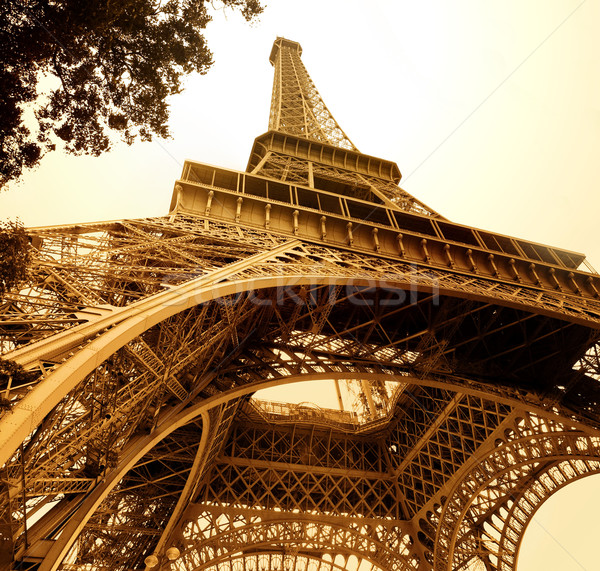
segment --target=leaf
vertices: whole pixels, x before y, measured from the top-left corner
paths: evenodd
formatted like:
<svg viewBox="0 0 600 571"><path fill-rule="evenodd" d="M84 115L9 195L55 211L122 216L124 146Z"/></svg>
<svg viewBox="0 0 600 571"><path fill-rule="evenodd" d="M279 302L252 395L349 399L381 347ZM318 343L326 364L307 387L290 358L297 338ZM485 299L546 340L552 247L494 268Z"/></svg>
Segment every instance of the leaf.
<svg viewBox="0 0 600 571"><path fill-rule="evenodd" d="M83 2L60 0L51 3L34 0L6 0L0 3L0 91L0 188L8 181L20 177L24 169L37 166L45 153L60 147L71 153L98 155L108 150L116 138L130 144L138 139L151 140L152 136L168 137L168 96L181 92L184 75L191 73L206 73L214 61L202 33L211 18L205 2L194 0L170 0L160 3L153 0L90 0ZM264 11L259 0L221 0L225 8L238 11L250 22ZM36 120L24 125L24 109L33 108ZM47 90L47 77L54 77L58 87Z"/></svg>

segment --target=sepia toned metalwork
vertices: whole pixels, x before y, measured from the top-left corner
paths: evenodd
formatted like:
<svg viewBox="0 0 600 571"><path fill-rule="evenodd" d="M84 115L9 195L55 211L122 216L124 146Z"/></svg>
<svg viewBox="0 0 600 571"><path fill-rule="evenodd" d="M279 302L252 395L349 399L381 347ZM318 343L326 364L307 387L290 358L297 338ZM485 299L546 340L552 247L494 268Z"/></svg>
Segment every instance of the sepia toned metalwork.
<svg viewBox="0 0 600 571"><path fill-rule="evenodd" d="M453 223L400 189L397 164L360 153L335 121L302 65L300 44L278 37L269 58L276 71L268 132L256 139L244 173L188 161L174 187L170 213L164 217L35 228L28 230L36 254L27 282L5 296L0 305L0 347L3 357L23 366L25 374L0 376L0 569L17 570L405 571L458 570L514 571L523 533L538 507L565 484L600 471L600 277L585 265L584 255ZM263 399L261 389L315 380L338 391L339 410Z"/></svg>

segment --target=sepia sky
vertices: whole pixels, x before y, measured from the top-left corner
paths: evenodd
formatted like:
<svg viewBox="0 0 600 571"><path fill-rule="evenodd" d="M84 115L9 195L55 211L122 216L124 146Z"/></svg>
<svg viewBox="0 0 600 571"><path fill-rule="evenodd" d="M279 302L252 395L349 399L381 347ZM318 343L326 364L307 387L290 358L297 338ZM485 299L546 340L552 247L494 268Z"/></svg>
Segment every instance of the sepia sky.
<svg viewBox="0 0 600 571"><path fill-rule="evenodd" d="M166 214L173 187L185 157L244 171L254 137L266 131L273 72L267 58L276 35L302 43L304 63L330 110L352 141L362 152L396 161L403 175L402 186L410 193L453 221L585 253L593 266L600 267L598 171L600 163L600 0L400 0L360 2L353 0L271 0L260 22L250 27L237 14L217 12L206 33L216 62L207 75L188 78L185 92L171 99L173 140L117 147L102 158L47 156L41 167L0 195L0 219L19 217L28 226L158 215ZM564 489L542 507L526 534L517 571L600 569L597 544L600 531L600 477L589 477Z"/></svg>

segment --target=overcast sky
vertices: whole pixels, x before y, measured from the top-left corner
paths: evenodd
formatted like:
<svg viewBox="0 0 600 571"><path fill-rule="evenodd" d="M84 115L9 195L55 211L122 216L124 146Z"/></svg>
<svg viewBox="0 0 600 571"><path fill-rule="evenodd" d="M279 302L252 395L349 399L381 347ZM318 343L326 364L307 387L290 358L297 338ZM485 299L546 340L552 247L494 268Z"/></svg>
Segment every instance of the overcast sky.
<svg viewBox="0 0 600 571"><path fill-rule="evenodd" d="M600 0L412 0L358 2L354 0L271 0L260 22L250 27L238 15L218 13L206 32L216 63L207 76L189 77L184 93L171 99L173 140L117 147L100 159L64 157L58 152L46 158L40 168L0 195L0 218L18 216L29 226L166 214L173 187L185 158L244 170L254 137L266 131L273 74L267 58L276 35L301 42L304 63L330 110L352 141L365 153L396 161L403 173L403 188L451 220L585 253L593 265L600 266L600 245L597 238L600 121ZM545 504L527 533L517 571L600 569L598 553L600 478L589 478L564 490Z"/></svg>

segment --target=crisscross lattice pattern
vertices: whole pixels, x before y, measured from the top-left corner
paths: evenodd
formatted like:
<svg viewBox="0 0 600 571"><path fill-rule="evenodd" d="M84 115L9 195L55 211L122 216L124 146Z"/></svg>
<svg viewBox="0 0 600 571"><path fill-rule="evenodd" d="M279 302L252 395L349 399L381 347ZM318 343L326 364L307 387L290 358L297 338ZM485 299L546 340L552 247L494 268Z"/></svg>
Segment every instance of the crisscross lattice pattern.
<svg viewBox="0 0 600 571"><path fill-rule="evenodd" d="M357 150L338 124L325 104L305 68L300 57L301 51L300 45L294 42L280 38L275 43L275 57L272 61L275 68L275 74L269 124L269 129L282 132L352 150Z"/></svg>

